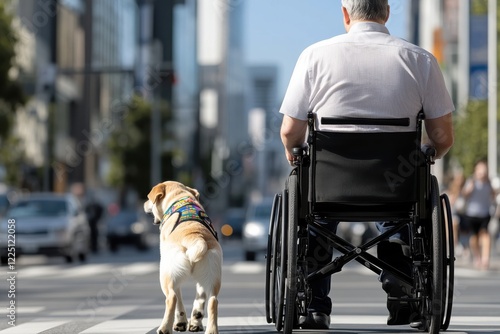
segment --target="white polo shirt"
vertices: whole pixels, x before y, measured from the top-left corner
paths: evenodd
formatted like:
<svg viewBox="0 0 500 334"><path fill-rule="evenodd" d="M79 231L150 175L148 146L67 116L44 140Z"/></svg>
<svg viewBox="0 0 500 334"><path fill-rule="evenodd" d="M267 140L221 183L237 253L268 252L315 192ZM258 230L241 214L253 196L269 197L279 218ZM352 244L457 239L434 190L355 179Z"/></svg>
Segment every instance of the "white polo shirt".
<svg viewBox="0 0 500 334"><path fill-rule="evenodd" d="M347 34L340 35L314 44L305 49L298 59L280 110L284 114L297 119L306 120L308 111L313 111L318 118L332 116L391 118L410 117L411 130L415 128L416 115L422 108L427 119L437 118L452 112L454 108L452 101L446 88L442 73L434 56L425 50L404 40L391 36L385 26L374 22L361 22L353 25ZM317 121L317 130L335 129L341 131L387 131L383 126L356 126L322 125ZM400 131L393 127L390 131Z"/></svg>

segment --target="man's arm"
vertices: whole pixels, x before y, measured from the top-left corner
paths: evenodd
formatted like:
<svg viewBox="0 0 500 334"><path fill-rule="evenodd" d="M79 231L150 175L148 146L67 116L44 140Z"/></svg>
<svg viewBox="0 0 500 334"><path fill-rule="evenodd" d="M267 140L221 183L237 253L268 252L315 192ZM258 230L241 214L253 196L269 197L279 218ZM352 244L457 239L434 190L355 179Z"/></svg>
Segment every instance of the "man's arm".
<svg viewBox="0 0 500 334"><path fill-rule="evenodd" d="M286 115L284 115L283 119L280 133L283 144L285 148L285 153L288 161L290 162L294 161L295 157L293 155L292 151L294 147L300 147L305 142L305 138L307 130L307 120L302 120L296 119Z"/></svg>
<svg viewBox="0 0 500 334"><path fill-rule="evenodd" d="M441 158L447 153L452 146L454 141L452 115L453 114L449 113L447 115L433 119L425 119L425 126L428 139L427 145L428 144L436 148L436 159Z"/></svg>

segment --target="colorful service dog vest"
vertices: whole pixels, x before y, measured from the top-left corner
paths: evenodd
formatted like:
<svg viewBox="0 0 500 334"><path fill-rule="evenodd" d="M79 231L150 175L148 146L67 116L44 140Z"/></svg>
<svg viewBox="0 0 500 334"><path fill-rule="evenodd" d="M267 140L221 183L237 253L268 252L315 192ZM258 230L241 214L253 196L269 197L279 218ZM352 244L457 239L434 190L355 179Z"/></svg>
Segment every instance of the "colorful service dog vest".
<svg viewBox="0 0 500 334"><path fill-rule="evenodd" d="M210 219L204 210L198 205L196 201L189 197L184 197L173 203L168 210L164 213L162 221L163 222L171 215L174 213L179 213L177 221L173 227L170 233L180 224L185 221L196 221L202 224L209 229L209 230L214 236L218 241L218 236L216 231Z"/></svg>

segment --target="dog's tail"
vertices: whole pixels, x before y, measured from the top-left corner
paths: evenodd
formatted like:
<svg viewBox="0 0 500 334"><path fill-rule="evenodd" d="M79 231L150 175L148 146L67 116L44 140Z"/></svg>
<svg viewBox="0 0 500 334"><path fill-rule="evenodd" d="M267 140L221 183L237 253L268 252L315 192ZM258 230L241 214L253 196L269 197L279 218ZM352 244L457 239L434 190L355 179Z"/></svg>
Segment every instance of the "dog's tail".
<svg viewBox="0 0 500 334"><path fill-rule="evenodd" d="M195 263L201 260L207 251L208 247L206 242L204 239L200 238L196 238L187 242L184 246L186 247L186 254L191 263Z"/></svg>

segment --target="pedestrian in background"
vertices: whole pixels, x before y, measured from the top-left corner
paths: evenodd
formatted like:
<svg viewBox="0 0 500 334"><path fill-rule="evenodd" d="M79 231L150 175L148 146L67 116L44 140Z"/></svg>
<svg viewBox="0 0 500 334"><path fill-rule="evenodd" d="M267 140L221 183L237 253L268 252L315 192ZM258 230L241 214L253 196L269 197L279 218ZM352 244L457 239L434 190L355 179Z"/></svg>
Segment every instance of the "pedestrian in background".
<svg viewBox="0 0 500 334"><path fill-rule="evenodd" d="M80 201L85 211L90 229L90 243L91 249L93 253L98 253L99 249L99 225L100 221L103 216L104 210L103 206L99 203L95 197L87 191L85 185L81 183L76 183L71 186L71 191Z"/></svg>
<svg viewBox="0 0 500 334"><path fill-rule="evenodd" d="M473 174L466 182L462 190L462 195L466 201L463 219L465 224L470 230L469 244L474 266L479 269L485 270L489 268L491 248L491 238L488 228L492 213L495 212L496 204L496 196L488 175L488 168L486 160L480 160L475 165Z"/></svg>
<svg viewBox="0 0 500 334"><path fill-rule="evenodd" d="M453 235L455 250L458 255L462 255L468 247L468 242L465 244L462 243L462 238L469 232L463 228L462 215L463 217L465 206L465 200L461 194L463 187L465 183L465 177L463 171L454 172L446 190L450 203L452 217Z"/></svg>

